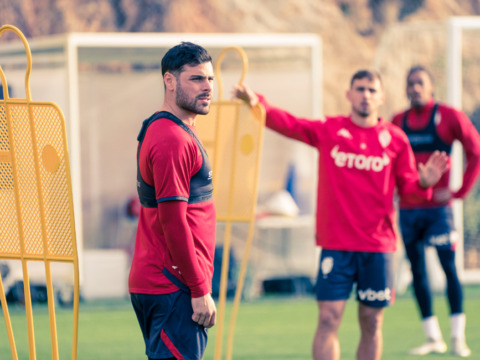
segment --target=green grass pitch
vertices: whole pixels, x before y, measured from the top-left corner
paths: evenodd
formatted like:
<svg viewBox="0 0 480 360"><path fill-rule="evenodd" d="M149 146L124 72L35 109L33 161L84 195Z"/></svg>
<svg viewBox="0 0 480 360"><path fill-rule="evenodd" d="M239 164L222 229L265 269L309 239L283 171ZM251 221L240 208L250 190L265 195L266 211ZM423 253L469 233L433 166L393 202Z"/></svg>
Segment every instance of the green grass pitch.
<svg viewBox="0 0 480 360"><path fill-rule="evenodd" d="M313 298L279 297L266 297L254 301L243 302L240 307L235 334L233 358L237 360L304 360L311 359L311 343L316 325L317 313L316 303ZM133 311L128 300L81 302L80 307L78 360L120 360L145 359L143 340ZM410 295L406 294L398 298L393 306L386 310L384 325L384 348L383 359L394 360L420 358L407 355L407 350L422 343L424 338L416 307ZM467 341L472 350L472 359L480 358L480 286L471 286L465 288L465 305L467 316ZM357 320L357 303L353 300L349 300L339 334L342 351L342 359L354 359L359 335ZM47 307L43 305L34 306L37 359L44 360L51 358ZM60 359L71 359L71 348L72 322L71 311L59 308L56 313L59 342ZM28 360L28 350L24 310L21 306L12 306L10 310L20 360ZM449 323L446 304L444 296L435 295L435 307L445 338L449 340ZM3 315L0 315L0 358L7 360L11 358ZM215 345L216 327L209 332L209 343L203 360L212 360ZM428 360L442 360L459 359L448 355L428 355ZM226 317L226 321L232 304L228 304Z"/></svg>

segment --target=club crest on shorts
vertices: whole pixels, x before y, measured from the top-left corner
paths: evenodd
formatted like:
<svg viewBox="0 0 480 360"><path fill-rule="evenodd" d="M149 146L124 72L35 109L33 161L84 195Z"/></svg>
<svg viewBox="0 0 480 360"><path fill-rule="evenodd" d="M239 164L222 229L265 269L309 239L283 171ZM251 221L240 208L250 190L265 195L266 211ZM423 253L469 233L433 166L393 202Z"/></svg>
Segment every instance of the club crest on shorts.
<svg viewBox="0 0 480 360"><path fill-rule="evenodd" d="M321 267L322 273L324 278L326 278L329 273L331 272L332 268L333 268L334 260L332 257L326 257L322 260Z"/></svg>

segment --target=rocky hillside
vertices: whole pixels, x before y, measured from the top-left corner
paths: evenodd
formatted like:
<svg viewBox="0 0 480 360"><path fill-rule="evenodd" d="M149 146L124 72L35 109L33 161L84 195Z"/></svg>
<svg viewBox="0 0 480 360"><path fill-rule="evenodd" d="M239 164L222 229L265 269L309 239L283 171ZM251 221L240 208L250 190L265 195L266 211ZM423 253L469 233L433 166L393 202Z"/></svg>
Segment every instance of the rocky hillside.
<svg viewBox="0 0 480 360"><path fill-rule="evenodd" d="M478 0L268 0L79 0L72 1L59 0L0 0L0 24L12 24L19 27L28 38L68 32L232 32L317 33L323 40L324 72L329 75L323 78L324 98L324 109L327 114L348 111L343 95L352 71L359 68L372 66L379 45L386 30L397 24L444 20L451 16L467 16L480 14L480 4Z"/></svg>

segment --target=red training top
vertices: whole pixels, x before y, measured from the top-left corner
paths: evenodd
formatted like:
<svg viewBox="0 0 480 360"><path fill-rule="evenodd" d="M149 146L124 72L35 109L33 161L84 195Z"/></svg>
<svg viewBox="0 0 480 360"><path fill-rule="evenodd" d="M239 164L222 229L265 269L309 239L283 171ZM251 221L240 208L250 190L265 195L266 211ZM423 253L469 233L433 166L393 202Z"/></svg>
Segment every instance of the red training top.
<svg viewBox="0 0 480 360"><path fill-rule="evenodd" d="M328 117L317 121L295 117L287 112L269 105L263 97L259 96L261 102L266 108L266 123L268 127L286 136L306 143L319 150L316 228L317 245L326 249L371 252L392 252L396 249L395 212L393 200L396 185L400 194L417 199L424 199L431 196L431 190L421 188L419 184L419 176L415 166L415 158L404 131L381 118L374 127L361 127L354 124L349 116Z"/></svg>
<svg viewBox="0 0 480 360"><path fill-rule="evenodd" d="M143 141L140 153L139 164L141 175L145 182L154 185L158 208L141 207L140 211L133 259L129 277L129 289L130 293L164 294L179 290L163 273L164 267L190 288L192 297L199 297L211 292L215 243L216 213L213 199L188 204L191 178L202 168L204 160L199 147L192 136L174 122L168 119L160 118L150 125ZM195 127L189 126L195 135Z"/></svg>
<svg viewBox="0 0 480 360"><path fill-rule="evenodd" d="M480 172L480 136L470 120L463 112L455 109L444 104L438 104L437 110L435 115L433 131L438 138L446 144L451 145L454 140L458 140L462 145L465 151L467 164L463 176L463 183L459 190L452 193L453 198L465 198L468 193L474 185L477 178ZM407 124L410 129L415 130L420 130L424 129L428 126L434 105L436 105L433 100L421 108L412 108L394 115L392 122L402 128L404 125L404 118L407 111ZM421 207L425 208L442 206L447 205L443 202L437 201L435 194L449 188L450 170L447 170L440 180L433 188L433 195L431 200L419 204L401 196L400 203L400 208L412 208ZM415 151L415 156L417 164L426 161L433 151Z"/></svg>

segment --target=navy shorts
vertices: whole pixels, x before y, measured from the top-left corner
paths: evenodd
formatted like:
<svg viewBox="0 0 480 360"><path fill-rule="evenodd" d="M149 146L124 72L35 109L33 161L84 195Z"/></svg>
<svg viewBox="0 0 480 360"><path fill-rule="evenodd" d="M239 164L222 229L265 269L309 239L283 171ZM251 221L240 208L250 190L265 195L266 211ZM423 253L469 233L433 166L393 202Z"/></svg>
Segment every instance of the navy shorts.
<svg viewBox="0 0 480 360"><path fill-rule="evenodd" d="M451 207L440 207L438 208L416 209L401 209L399 212L399 220L403 241L405 245L420 241L430 246L434 246L453 250L458 240L458 234L455 228L453 220L453 215Z"/></svg>
<svg viewBox="0 0 480 360"><path fill-rule="evenodd" d="M208 329L198 324L192 320L193 311L191 303L191 297L189 292L180 290L174 293L159 295L141 294L131 293L131 300L142 331L146 347L146 354L149 358L156 359L166 359L174 357L180 360L202 360L207 342Z"/></svg>
<svg viewBox="0 0 480 360"><path fill-rule="evenodd" d="M319 269L316 287L316 298L320 301L330 301L347 300L350 296L351 292L356 284L356 290L357 300L370 307L385 307L393 304L395 296L393 269L393 253L383 253L363 252L331 250L323 249L321 253Z"/></svg>

